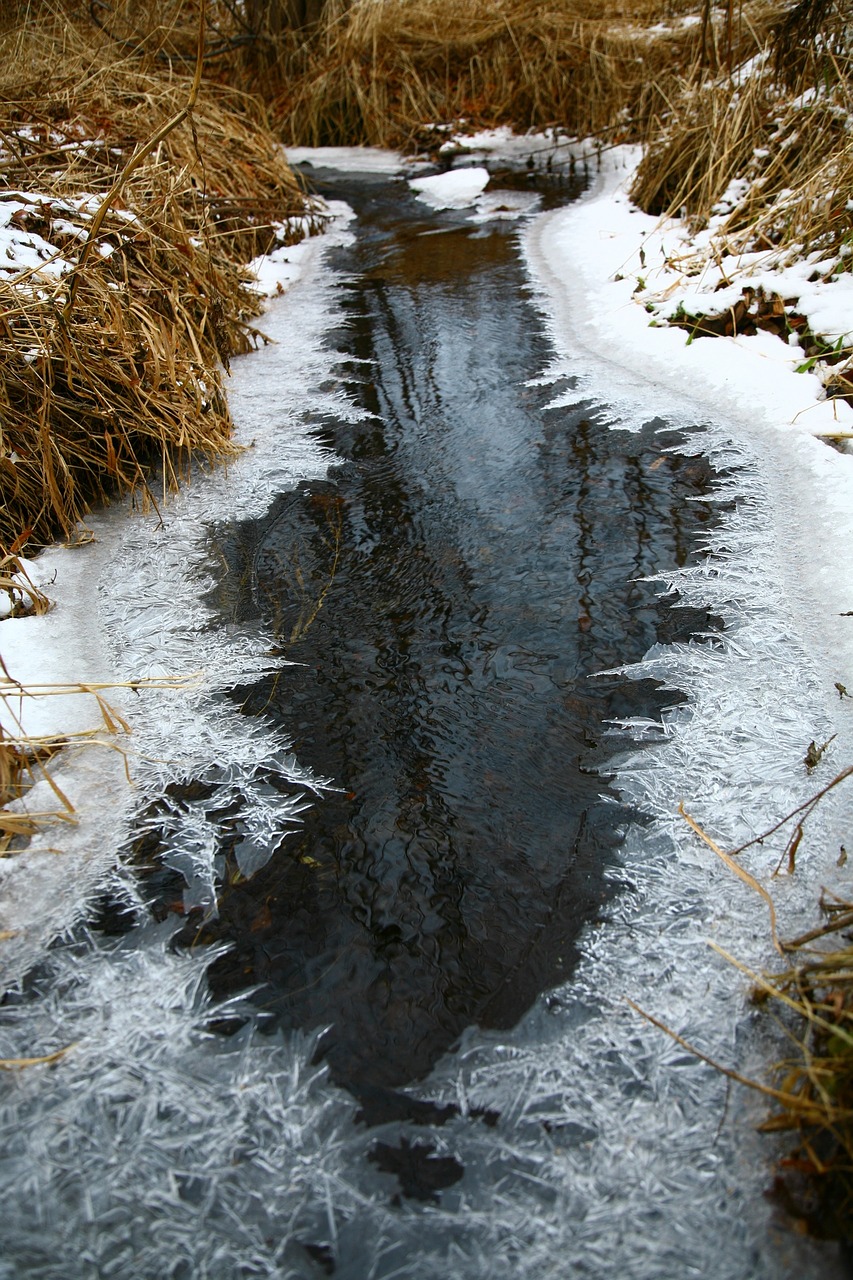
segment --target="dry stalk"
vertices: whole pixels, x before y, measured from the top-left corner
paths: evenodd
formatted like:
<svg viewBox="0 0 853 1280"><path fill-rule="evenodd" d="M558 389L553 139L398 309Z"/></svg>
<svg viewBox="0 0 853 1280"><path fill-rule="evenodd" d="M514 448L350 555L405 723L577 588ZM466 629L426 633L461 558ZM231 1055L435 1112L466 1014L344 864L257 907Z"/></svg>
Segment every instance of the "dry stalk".
<svg viewBox="0 0 853 1280"><path fill-rule="evenodd" d="M325 20L311 37L283 43L278 64L281 77L276 113L287 140L312 144L358 142L397 146L427 143L426 123L465 119L473 125L510 123L518 129L561 125L578 135L604 132L612 138L641 138L650 122L664 110L667 93L700 56L700 28L678 19L692 12L693 4L648 0L602 5L586 0L553 0L549 3L518 0L429 0L415 5L403 0L357 0L343 13L328 7ZM731 39L740 56L755 47L755 31L764 28L775 9L759 0L744 5L754 20L740 24Z"/></svg>
<svg viewBox="0 0 853 1280"><path fill-rule="evenodd" d="M684 77L670 100L636 175L631 196L642 209L655 214L686 215L693 226L704 226L725 195L727 209L710 251L716 259L752 250L775 250L781 263L818 249L849 265L853 238L853 216L848 206L853 174L853 146L849 126L853 72L853 44L841 7L830 0L806 0L792 10L782 8L774 31L763 27L766 44L750 72L710 79L695 74ZM808 56L790 62L797 92L780 71L798 38ZM728 190L734 178L740 181L733 195ZM798 21L804 27L799 38L795 33Z"/></svg>
<svg viewBox="0 0 853 1280"><path fill-rule="evenodd" d="M769 1002L786 1013L786 1031L796 1050L792 1056L777 1064L773 1071L775 1084L762 1083L716 1061L661 1021L630 1001L631 1007L698 1058L732 1080L762 1094L775 1104L775 1110L761 1126L767 1132L789 1131L797 1135L797 1147L781 1161L775 1191L786 1209L799 1220L803 1229L825 1238L849 1239L853 1194L853 902L824 896L822 903L827 922L781 945L777 939L775 909L767 891L737 863L736 858L749 847L762 843L791 823L801 837L803 824L828 793L853 775L853 766L841 771L829 783L756 838L726 854L682 808L682 816L706 844L769 905L772 943L781 954L795 955L797 959L781 972L756 973L714 942L712 948L750 981L755 1002Z"/></svg>
<svg viewBox="0 0 853 1280"><path fill-rule="evenodd" d="M147 679L134 682L23 683L13 678L0 656L0 858L22 849L34 834L58 822L76 824L75 806L59 785L48 763L63 749L100 747L120 753L129 780L128 755L117 739L131 732L129 723L103 695L106 691L128 687L137 692L147 689L186 689L192 682L184 679ZM29 701L78 695L94 698L101 720L100 726L68 733L36 735L26 731L24 710ZM51 810L9 809L10 805L19 803L38 780L45 782L56 799L57 807Z"/></svg>

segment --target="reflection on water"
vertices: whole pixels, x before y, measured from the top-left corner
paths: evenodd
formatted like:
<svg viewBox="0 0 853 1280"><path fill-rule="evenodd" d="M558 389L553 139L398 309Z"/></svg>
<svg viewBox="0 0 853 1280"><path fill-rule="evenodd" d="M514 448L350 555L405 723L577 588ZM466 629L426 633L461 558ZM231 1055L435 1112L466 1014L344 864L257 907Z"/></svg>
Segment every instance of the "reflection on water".
<svg viewBox="0 0 853 1280"><path fill-rule="evenodd" d="M550 358L510 234L473 232L447 215L427 225L422 210L380 194L364 198L362 237L343 262L346 324L336 338L351 354L350 389L372 415L358 424L327 422L322 427L344 464L325 482L283 495L263 521L220 533L241 590L223 587L223 608L273 621L287 665L254 688L237 691L246 713L276 717L292 737L298 760L337 784L249 880L228 869L219 918L200 934L235 944L211 971L218 993L258 984L257 1003L284 1025L329 1028L322 1043L333 1077L364 1097L424 1075L467 1025L511 1027L540 991L568 975L580 926L599 912L607 893L604 873L627 815L594 770L607 763L602 721L621 714L655 715L665 699L650 686L590 674L640 657L659 636L687 635L708 620L664 606L642 577L686 560L711 507L700 501L711 475L703 460L667 451L677 440L654 423L635 434L597 426L589 406L548 409L555 388L528 385Z"/></svg>

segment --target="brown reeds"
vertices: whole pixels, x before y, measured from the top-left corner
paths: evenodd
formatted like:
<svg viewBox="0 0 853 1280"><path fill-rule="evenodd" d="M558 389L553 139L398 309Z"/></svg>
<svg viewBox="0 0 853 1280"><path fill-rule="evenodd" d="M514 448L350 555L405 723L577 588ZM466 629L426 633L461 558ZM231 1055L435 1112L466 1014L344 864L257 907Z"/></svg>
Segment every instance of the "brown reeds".
<svg viewBox="0 0 853 1280"><path fill-rule="evenodd" d="M795 1015L795 1030L790 1033L796 1051L776 1068L776 1077L787 1098L762 1125L763 1131L794 1133L797 1145L783 1158L776 1190L786 1207L813 1234L835 1239L851 1239L853 1218L853 903L824 894L820 902L825 918L823 925L788 943L787 950L797 954L796 962L782 972L764 976L755 986L756 999L786 1006Z"/></svg>
<svg viewBox="0 0 853 1280"><path fill-rule="evenodd" d="M74 803L60 787L49 766L57 753L73 748L101 748L120 752L124 760L125 773L129 776L127 757L119 739L130 732L130 725L105 695L111 691L122 689L165 689L182 690L190 687L191 680L167 678L117 682L43 683L17 680L0 656L0 858L25 849L34 835L58 824L75 825L77 818ZM28 728L28 711L34 704L55 698L67 700L70 696L94 703L92 727L68 732L34 733ZM26 803L27 794L38 782L45 782L55 804L52 809L37 809Z"/></svg>
<svg viewBox="0 0 853 1280"><path fill-rule="evenodd" d="M47 612L50 606L49 600L37 585L31 580L26 564L16 552L14 546L9 552L0 547L0 592L6 597L5 601L0 600L0 619L4 616L18 617L33 614L42 614Z"/></svg>
<svg viewBox="0 0 853 1280"><path fill-rule="evenodd" d="M837 256L853 236L853 218L847 205L853 179L853 146L849 126L853 104L853 50L841 7L828 0L797 5L776 23L759 59L749 71L710 79L697 73L683 78L662 117L656 138L648 145L631 191L632 199L648 213L673 215L686 214L694 226L705 225L735 178L740 180L718 233L718 251L730 253L751 249L789 248L795 257L819 248Z"/></svg>
<svg viewBox="0 0 853 1280"><path fill-rule="evenodd" d="M357 0L347 7L328 5L310 40L300 36L282 42L279 66L281 87L276 113L287 141L312 145L361 142L378 145L405 146L426 141L423 125L465 119L476 125L512 124L518 130L559 125L578 135L604 134L618 140L642 137L649 122L662 112L677 76L699 58L702 27L690 19L696 5L680 0L630 0L602 5L586 0L468 0L425 0L417 5L401 0ZM739 51L754 48L756 27L770 10L756 1L743 7L756 13L753 25L739 24L735 39Z"/></svg>
<svg viewBox="0 0 853 1280"><path fill-rule="evenodd" d="M186 119L166 134L163 128L186 108L192 86L188 76L129 55L116 61L114 45L88 26L49 12L45 18L7 31L0 41L0 180L6 189L0 202L0 219L38 246L45 262L23 271L15 262L0 271L0 542L10 543L26 531L37 541L70 534L89 506L113 493L148 487L149 468L158 467L162 487L172 487L195 454L224 457L234 450L220 371L233 354L250 349L255 336L249 322L261 307L241 265L278 242L300 239L309 227L310 209L255 103L224 89L203 85ZM99 207L139 147L161 133L159 143L124 180L92 243L95 251L84 267L72 272ZM69 282L77 294L69 307Z"/></svg>
<svg viewBox="0 0 853 1280"><path fill-rule="evenodd" d="M765 48L751 66L730 75L684 77L646 150L631 189L631 197L643 210L657 215L684 216L691 231L712 225L704 249L693 257L691 274L700 273L703 262L725 265L726 280L743 282L743 299L727 311L700 316L673 316L670 322L688 328L692 335L750 333L761 327L785 337L796 331L804 355L803 372L818 366L828 397L853 401L853 350L837 336L815 332L797 297L769 296L750 286L750 271L783 267L805 258L814 264L815 277L829 283L853 269L853 136L849 125L853 116L853 40L845 7L830 0L802 0L773 25Z"/></svg>

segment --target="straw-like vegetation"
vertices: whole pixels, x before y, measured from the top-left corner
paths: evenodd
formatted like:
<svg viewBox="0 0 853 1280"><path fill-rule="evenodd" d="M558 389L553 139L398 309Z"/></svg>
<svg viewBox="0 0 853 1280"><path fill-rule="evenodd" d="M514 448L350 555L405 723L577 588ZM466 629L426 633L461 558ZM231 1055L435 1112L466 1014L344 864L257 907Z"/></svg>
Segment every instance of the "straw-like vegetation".
<svg viewBox="0 0 853 1280"><path fill-rule="evenodd" d="M191 682L178 678L147 679L134 682L87 683L25 683L15 678L0 656L0 859L25 849L34 835L58 824L75 825L77 818L74 803L60 787L49 766L56 754L71 748L87 749L96 748L118 751L124 760L125 770L129 777L127 757L119 739L131 732L130 725L105 695L112 690L132 688L136 692L147 689L187 689ZM92 728L34 735L27 726L29 708L52 698L67 699L70 695L94 703ZM39 782L45 782L55 804L51 809L37 809L27 802L27 794Z"/></svg>
<svg viewBox="0 0 853 1280"><path fill-rule="evenodd" d="M471 125L511 124L518 130L561 126L580 136L597 134L616 140L642 137L650 122L662 113L680 72L700 58L704 33L690 0L622 0L602 6L590 0L424 0L416 5L407 0L357 0L343 12L329 4L311 40L293 40L280 57L282 91L276 109L285 138L309 144L356 142L403 147L430 141L424 125L464 119ZM743 6L753 17L738 23L732 39L741 54L755 47L755 29L765 21L770 6L757 2Z"/></svg>
<svg viewBox="0 0 853 1280"><path fill-rule="evenodd" d="M853 1217L853 903L824 891L820 903L824 921L779 949L794 961L781 971L755 975L730 957L726 957L753 980L752 999L775 1009L786 1027L792 1048L790 1056L776 1066L769 1095L774 1101L774 1111L761 1128L766 1132L794 1133L797 1143L781 1162L775 1188L778 1199L809 1233L823 1238L850 1240ZM815 795L749 844L763 843L783 831L789 834L775 871L784 867L793 875L806 824L827 794L853 778L853 766L841 771ZM843 845L838 860L843 867L848 857Z"/></svg>
<svg viewBox="0 0 853 1280"><path fill-rule="evenodd" d="M821 900L824 922L801 937L784 943L783 951L797 955L796 961L781 972L756 974L720 947L713 948L751 981L752 1001L771 1010L784 1030L791 1048L789 1056L774 1066L769 1083L748 1077L708 1056L656 1018L630 1002L637 1011L690 1052L735 1082L759 1092L773 1107L760 1129L766 1133L792 1134L795 1141L778 1163L772 1194L803 1232L818 1238L850 1242L853 1217L853 902L824 895Z"/></svg>
<svg viewBox="0 0 853 1280"><path fill-rule="evenodd" d="M853 46L842 6L823 1L820 5L801 3L776 29L752 73L718 77L695 76L683 79L654 140L646 149L631 195L649 213L686 214L696 226L705 225L735 177L744 184L719 234L739 246L790 248L799 254L817 247L837 255L853 234L853 221L846 206L853 179L853 142L849 125L853 104ZM811 33L818 8L825 18L820 33L798 43L794 37L796 12L801 11Z"/></svg>
<svg viewBox="0 0 853 1280"><path fill-rule="evenodd" d="M820 899L825 922L800 938L788 943L786 949L796 954L796 962L783 972L762 977L755 986L755 999L794 1011L797 1030L791 1035L796 1052L776 1069L777 1084L784 1096L762 1128L768 1132L790 1132L796 1136L796 1145L782 1161L775 1191L786 1208L812 1234L833 1239L849 1239L853 1210L853 903L825 895Z"/></svg>
<svg viewBox="0 0 853 1280"><path fill-rule="evenodd" d="M712 227L704 254L706 262L724 263L727 281L743 280L742 301L718 314L674 316L674 321L696 335L750 333L763 328L784 337L796 333L809 370L820 360L828 395L853 401L853 349L812 330L795 297L785 298L750 286L749 272L784 266L812 256L816 273L826 284L853 269L853 129L853 37L846 6L833 0L802 0L781 14L763 51L747 72L685 76L644 155L630 194L640 207L653 214L684 215L693 230ZM703 266L697 255L689 274L699 274Z"/></svg>
<svg viewBox="0 0 853 1280"><path fill-rule="evenodd" d="M13 548L7 552L0 546L0 617L7 616L15 617L46 613L50 606L50 602L41 589L32 581L26 564Z"/></svg>
<svg viewBox="0 0 853 1280"><path fill-rule="evenodd" d="M129 732L128 724L106 701L99 687L77 685L43 686L36 687L24 685L13 676L0 657L0 858L25 845L37 831L58 822L75 823L75 807L53 778L48 763L56 753L73 742L90 744L101 741L101 731L113 736L120 731ZM26 704L37 698L66 695L70 693L90 695L96 699L102 718L102 728L70 734L33 735L26 730L24 721ZM38 780L46 780L57 806L47 811L23 807L18 804Z"/></svg>
<svg viewBox="0 0 853 1280"><path fill-rule="evenodd" d="M719 9L706 4L704 21L696 0L499 0L245 0L241 3L212 2L208 62L211 73L233 84L256 88L260 79L283 138L293 144L364 144L405 147L426 145L432 139L425 126L464 119L471 125L509 124L519 130L561 125L577 135L602 134L609 138L639 138L664 111L683 74L699 62L730 65L754 52L780 7L771 0L730 0ZM145 50L149 55L184 63L191 59L194 6L183 0L93 0L92 12L120 49Z"/></svg>
<svg viewBox="0 0 853 1280"><path fill-rule="evenodd" d="M99 207L138 147L161 132L186 107L191 77L130 54L116 61L114 45L91 27L52 13L8 30L0 41L0 219L35 246L45 260L28 269L0 264L0 542L10 543L25 533L38 541L71 534L89 506L115 492L147 488L151 464L161 467L163 487L173 486L194 453L218 458L234 451L221 371L233 354L248 350L256 337L248 321L260 309L241 264L281 241L300 239L311 226L303 190L288 168L255 102L223 89L203 85L190 117L169 132L123 183L106 214L87 264L74 270Z"/></svg>

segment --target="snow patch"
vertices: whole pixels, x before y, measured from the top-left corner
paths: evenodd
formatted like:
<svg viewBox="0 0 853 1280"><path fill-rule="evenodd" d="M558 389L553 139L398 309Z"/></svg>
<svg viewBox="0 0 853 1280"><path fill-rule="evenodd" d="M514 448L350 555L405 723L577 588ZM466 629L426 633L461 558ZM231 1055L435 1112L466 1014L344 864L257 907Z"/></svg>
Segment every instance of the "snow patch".
<svg viewBox="0 0 853 1280"><path fill-rule="evenodd" d="M287 147L284 152L289 164L364 174L375 174L392 176L403 171L408 163L401 153L377 148L341 147Z"/></svg>
<svg viewBox="0 0 853 1280"><path fill-rule="evenodd" d="M409 185L424 202L436 210L463 208L473 204L485 189L491 177L487 169L479 167L457 169L431 176L410 180Z"/></svg>

